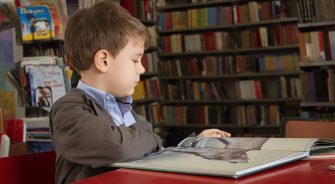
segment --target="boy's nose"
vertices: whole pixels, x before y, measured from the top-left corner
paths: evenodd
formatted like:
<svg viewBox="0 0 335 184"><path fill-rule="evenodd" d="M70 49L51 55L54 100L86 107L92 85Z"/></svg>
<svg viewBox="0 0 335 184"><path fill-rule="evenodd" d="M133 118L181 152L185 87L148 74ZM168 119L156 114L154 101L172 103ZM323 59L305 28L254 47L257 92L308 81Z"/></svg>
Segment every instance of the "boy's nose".
<svg viewBox="0 0 335 184"><path fill-rule="evenodd" d="M145 69L143 65L142 66L142 62L139 62L138 71L140 75L144 73L145 71Z"/></svg>

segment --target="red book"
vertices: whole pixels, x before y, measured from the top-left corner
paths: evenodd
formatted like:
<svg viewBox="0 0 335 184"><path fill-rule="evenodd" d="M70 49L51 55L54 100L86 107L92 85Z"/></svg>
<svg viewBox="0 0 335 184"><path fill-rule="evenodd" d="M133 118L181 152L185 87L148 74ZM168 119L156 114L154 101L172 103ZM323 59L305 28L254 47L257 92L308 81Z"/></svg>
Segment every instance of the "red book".
<svg viewBox="0 0 335 184"><path fill-rule="evenodd" d="M145 71L149 72L148 71L148 67L149 69L148 65L148 61L147 54L143 54L142 59L141 57L141 62L143 66L145 69Z"/></svg>
<svg viewBox="0 0 335 184"><path fill-rule="evenodd" d="M8 136L10 139L12 143L20 143L25 142L26 138L26 125L24 121L25 120L19 119L7 119L9 120L5 120L5 132Z"/></svg>
<svg viewBox="0 0 335 184"><path fill-rule="evenodd" d="M320 55L319 53L319 58L325 60L325 53L324 42L323 35L322 31L318 31L318 37L319 47L319 51Z"/></svg>
<svg viewBox="0 0 335 184"><path fill-rule="evenodd" d="M164 47L163 45L164 49L163 48L164 52L169 52L167 53L171 52L171 47L170 36L165 36L163 37L164 43Z"/></svg>
<svg viewBox="0 0 335 184"><path fill-rule="evenodd" d="M254 85L255 89L256 99L262 99L263 97L263 95L261 85L261 81L259 80L254 80Z"/></svg>
<svg viewBox="0 0 335 184"><path fill-rule="evenodd" d="M121 2L120 0L120 5L126 9L127 9L129 13L133 16L137 16L135 14L135 8L133 4L132 0L122 0Z"/></svg>
<svg viewBox="0 0 335 184"><path fill-rule="evenodd" d="M260 28L257 28L256 31L256 42L257 48L262 47L261 37L260 32Z"/></svg>
<svg viewBox="0 0 335 184"><path fill-rule="evenodd" d="M242 11L241 12L242 5L238 5L236 9L237 13L236 11L237 21L237 23L244 23L242 19L241 13Z"/></svg>

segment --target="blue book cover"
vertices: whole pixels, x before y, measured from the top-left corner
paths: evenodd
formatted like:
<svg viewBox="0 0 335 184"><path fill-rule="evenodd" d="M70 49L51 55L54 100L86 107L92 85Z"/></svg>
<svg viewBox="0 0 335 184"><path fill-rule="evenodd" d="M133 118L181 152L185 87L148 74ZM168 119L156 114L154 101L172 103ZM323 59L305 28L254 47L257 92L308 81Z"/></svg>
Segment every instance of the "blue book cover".
<svg viewBox="0 0 335 184"><path fill-rule="evenodd" d="M24 41L31 41L36 40L51 39L54 31L54 23L49 10L48 6L27 6L25 7L19 7L18 6L17 11L20 21L22 37L23 42Z"/></svg>

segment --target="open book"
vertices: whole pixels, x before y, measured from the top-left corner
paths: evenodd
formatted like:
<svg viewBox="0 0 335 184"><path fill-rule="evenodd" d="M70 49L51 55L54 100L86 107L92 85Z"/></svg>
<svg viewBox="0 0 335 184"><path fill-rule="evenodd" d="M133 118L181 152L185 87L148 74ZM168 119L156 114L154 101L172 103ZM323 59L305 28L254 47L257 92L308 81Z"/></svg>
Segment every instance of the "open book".
<svg viewBox="0 0 335 184"><path fill-rule="evenodd" d="M333 151L335 147L335 140L307 138L244 138L240 137L220 138L204 138L188 137L181 142L175 147L168 148L158 153L149 155L141 159L133 161L111 164L110 167L116 167L149 170L205 175L237 178L287 163L302 159L308 157L312 154L323 152L327 150Z"/></svg>

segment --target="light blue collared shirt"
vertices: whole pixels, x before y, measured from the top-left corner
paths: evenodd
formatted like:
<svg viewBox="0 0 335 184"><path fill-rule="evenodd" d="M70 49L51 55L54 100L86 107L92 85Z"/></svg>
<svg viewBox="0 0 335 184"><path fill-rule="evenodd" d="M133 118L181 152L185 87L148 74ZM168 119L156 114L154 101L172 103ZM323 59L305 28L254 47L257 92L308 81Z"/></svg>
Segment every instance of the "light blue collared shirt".
<svg viewBox="0 0 335 184"><path fill-rule="evenodd" d="M123 124L128 127L135 123L135 119L131 112L132 108L131 104L132 102L132 97L130 96L121 99L117 98L117 99L112 95L103 91L99 90L88 85L79 80L77 87L77 88L82 90L91 96L101 104L109 113L113 119L116 125L119 126Z"/></svg>

